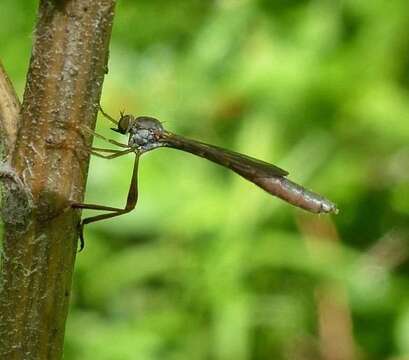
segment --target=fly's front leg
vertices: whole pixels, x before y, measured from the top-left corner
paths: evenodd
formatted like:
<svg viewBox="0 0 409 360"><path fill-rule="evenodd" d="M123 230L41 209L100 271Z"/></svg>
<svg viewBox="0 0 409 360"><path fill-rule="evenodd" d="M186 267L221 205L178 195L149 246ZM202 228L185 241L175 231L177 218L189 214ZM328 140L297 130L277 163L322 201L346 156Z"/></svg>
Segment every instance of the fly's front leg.
<svg viewBox="0 0 409 360"><path fill-rule="evenodd" d="M133 171L129 188L126 205L123 209L119 208L110 207L102 205L92 204L75 203L71 204L71 208L97 210L108 211L112 212L86 218L81 221L79 227L80 247L79 251L83 250L85 244L84 239L84 226L87 224L107 219L125 214L131 211L135 208L137 202L138 196L137 179L137 175L139 159L139 154L136 154L135 160L134 162ZM124 154L129 152L133 149L129 149L120 153ZM115 155L119 156L121 155L116 154L112 154Z"/></svg>
<svg viewBox="0 0 409 360"><path fill-rule="evenodd" d="M134 152L134 150L135 149L131 148L124 150L115 150L107 149L95 148L91 148L90 151L90 153L96 156L106 159L113 159L129 153ZM110 155L106 155L98 153L100 152L108 152L112 154Z"/></svg>
<svg viewBox="0 0 409 360"><path fill-rule="evenodd" d="M116 120L111 116L104 111L100 103L99 105L99 109L101 113L102 113L104 117L108 119L110 121L117 125L118 125L118 121Z"/></svg>
<svg viewBox="0 0 409 360"><path fill-rule="evenodd" d="M115 140L111 139L99 134L92 130L88 127L84 125L81 125L81 129L88 133L89 134L101 139L112 144L116 145L120 147L129 148L129 145L121 143Z"/></svg>

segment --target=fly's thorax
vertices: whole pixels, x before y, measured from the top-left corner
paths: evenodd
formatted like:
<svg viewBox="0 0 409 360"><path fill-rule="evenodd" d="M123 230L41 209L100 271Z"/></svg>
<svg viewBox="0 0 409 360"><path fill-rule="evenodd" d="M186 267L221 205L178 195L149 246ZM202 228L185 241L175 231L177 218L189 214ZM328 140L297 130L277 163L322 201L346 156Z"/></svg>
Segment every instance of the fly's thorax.
<svg viewBox="0 0 409 360"><path fill-rule="evenodd" d="M161 136L164 133L164 129L160 121L154 118L146 116L142 116L133 119L132 123L128 131L130 135L128 143L129 146L136 148L140 151L145 152L158 147L162 146L164 145L160 142Z"/></svg>
<svg viewBox="0 0 409 360"><path fill-rule="evenodd" d="M164 131L164 129L161 122L157 119L152 117L146 116L140 116L135 118L134 117L132 126L135 130L135 128L142 129L155 130L160 131Z"/></svg>

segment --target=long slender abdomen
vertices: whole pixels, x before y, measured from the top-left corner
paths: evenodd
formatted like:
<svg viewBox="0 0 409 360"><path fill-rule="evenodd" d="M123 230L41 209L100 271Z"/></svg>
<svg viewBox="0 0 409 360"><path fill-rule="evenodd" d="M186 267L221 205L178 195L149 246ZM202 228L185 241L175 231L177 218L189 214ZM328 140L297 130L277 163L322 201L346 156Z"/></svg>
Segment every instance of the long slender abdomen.
<svg viewBox="0 0 409 360"><path fill-rule="evenodd" d="M251 179L251 181L269 193L282 199L296 206L314 213L338 213L338 209L336 205L324 197L301 186L284 177L276 176L278 177L260 177Z"/></svg>
<svg viewBox="0 0 409 360"><path fill-rule="evenodd" d="M326 198L299 185L286 178L287 172L271 164L266 163L250 157L211 145L202 143L173 134L165 133L163 145L182 150L207 159L232 170L246 179L273 195L284 200L293 205L314 213L338 213L337 206Z"/></svg>

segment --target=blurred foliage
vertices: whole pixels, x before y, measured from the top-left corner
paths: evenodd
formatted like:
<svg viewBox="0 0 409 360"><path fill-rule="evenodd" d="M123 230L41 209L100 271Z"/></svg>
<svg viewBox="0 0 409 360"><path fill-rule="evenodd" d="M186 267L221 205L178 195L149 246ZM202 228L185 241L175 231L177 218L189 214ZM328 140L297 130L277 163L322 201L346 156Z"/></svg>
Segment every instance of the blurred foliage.
<svg viewBox="0 0 409 360"><path fill-rule="evenodd" d="M119 110L158 117L172 131L262 158L290 171L290 178L332 198L342 211L335 217L309 215L269 196L230 172L195 157L164 149L144 156L140 167L138 208L131 214L86 227L86 250L78 256L71 309L66 335L65 359L402 359L409 355L409 283L408 279L409 191L409 20L406 0L343 0L227 0L123 1L118 1L111 46L110 71L105 80L102 103L110 114L118 114ZM35 4L25 1L3 0L0 18L0 56L21 95L23 90L35 19ZM87 201L118 206L124 205L132 164L131 156L113 161L92 158L87 189ZM113 138L106 120L99 118L98 131Z"/></svg>

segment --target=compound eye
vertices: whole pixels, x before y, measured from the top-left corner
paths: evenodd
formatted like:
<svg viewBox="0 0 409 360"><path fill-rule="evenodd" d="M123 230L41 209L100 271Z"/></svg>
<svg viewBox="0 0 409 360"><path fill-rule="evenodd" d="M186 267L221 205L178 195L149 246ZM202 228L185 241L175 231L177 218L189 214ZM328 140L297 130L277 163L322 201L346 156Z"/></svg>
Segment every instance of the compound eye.
<svg viewBox="0 0 409 360"><path fill-rule="evenodd" d="M122 115L118 123L118 127L117 132L120 132L121 134L125 134L128 132L131 118L130 119L130 115Z"/></svg>

